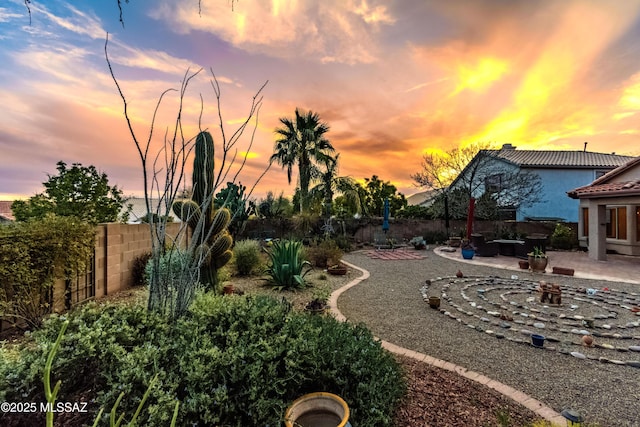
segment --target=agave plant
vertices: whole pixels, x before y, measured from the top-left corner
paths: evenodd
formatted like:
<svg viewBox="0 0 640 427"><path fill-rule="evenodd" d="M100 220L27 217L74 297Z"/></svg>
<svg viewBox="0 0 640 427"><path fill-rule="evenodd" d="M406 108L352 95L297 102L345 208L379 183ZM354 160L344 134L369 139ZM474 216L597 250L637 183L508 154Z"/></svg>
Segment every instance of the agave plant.
<svg viewBox="0 0 640 427"><path fill-rule="evenodd" d="M310 262L304 258L303 250L303 246L300 241L284 240L274 242L271 250L267 251L271 264L267 267L266 274L270 276L268 280L276 290L304 289L306 285L304 278L312 269Z"/></svg>

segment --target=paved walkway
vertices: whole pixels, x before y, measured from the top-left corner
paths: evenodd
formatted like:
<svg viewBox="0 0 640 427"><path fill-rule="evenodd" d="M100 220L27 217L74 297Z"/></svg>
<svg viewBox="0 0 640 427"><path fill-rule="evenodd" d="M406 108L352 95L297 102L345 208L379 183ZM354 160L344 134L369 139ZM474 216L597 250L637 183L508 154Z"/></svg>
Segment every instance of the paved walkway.
<svg viewBox="0 0 640 427"><path fill-rule="evenodd" d="M640 283L640 258L610 255L608 261L595 261L588 258L587 254L579 252L549 252L549 261L548 272L555 266L575 269L575 277L633 283ZM491 388L531 410L542 418L558 425L566 425L566 420L560 414L540 401L510 386L492 379L482 374L463 367L410 349L404 348L383 340L382 346L392 352L410 357L422 362L457 373L462 376ZM454 260L477 265L483 265L510 270L519 270L518 258L500 256L484 258L475 256L473 260L463 260L459 251L453 252L444 252L438 247L434 252L438 255ZM346 317L339 311L337 302L340 295L347 290L359 284L370 276L368 271L355 265L343 261L352 268L361 271L362 275L333 293L330 298L329 304L334 315L338 320L346 321Z"/></svg>
<svg viewBox="0 0 640 427"><path fill-rule="evenodd" d="M587 253L570 251L547 251L549 260L547 271L550 275L553 267L571 268L575 270L574 277L610 281L640 284L640 257L635 257L620 255L607 255L607 261L597 261L589 258ZM485 257L475 257L471 260L463 260L459 250L448 252L443 251L444 246L433 250L437 255L454 260L477 265L483 265L510 270L519 270L518 258L505 256Z"/></svg>

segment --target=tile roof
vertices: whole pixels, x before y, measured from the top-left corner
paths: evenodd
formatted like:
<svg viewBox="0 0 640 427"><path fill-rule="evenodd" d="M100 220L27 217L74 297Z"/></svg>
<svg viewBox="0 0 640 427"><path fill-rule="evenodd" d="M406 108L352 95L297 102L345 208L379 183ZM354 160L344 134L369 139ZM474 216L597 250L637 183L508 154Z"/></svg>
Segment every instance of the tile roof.
<svg viewBox="0 0 640 427"><path fill-rule="evenodd" d="M640 168L640 157L636 157L619 167L598 178L589 185L583 186L567 192L568 196L575 199L584 198L591 198L615 196L625 196L640 195L640 179L636 179L617 182L613 181L616 177L634 168Z"/></svg>
<svg viewBox="0 0 640 427"><path fill-rule="evenodd" d="M16 220L11 209L11 205L13 204L13 201L0 201L0 216L8 220L12 221Z"/></svg>
<svg viewBox="0 0 640 427"><path fill-rule="evenodd" d="M573 198L587 198L617 196L625 196L640 195L640 180L634 181L606 183L586 186L578 188L569 192L568 195Z"/></svg>
<svg viewBox="0 0 640 427"><path fill-rule="evenodd" d="M591 152L585 151L555 151L504 149L498 150L487 150L487 152L507 161L522 167L555 168L553 167L570 168L614 168L622 165L635 158L634 157L621 155Z"/></svg>

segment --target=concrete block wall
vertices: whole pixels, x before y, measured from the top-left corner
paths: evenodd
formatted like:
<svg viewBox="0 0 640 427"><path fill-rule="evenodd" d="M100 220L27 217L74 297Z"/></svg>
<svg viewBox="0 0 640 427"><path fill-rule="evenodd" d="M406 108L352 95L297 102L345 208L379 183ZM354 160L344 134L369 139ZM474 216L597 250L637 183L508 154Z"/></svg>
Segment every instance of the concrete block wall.
<svg viewBox="0 0 640 427"><path fill-rule="evenodd" d="M96 276L96 294L97 298L129 288L133 283L132 271L135 260L140 256L151 251L151 238L149 224L126 224L110 223L99 225L96 237L96 256L95 260ZM180 233L180 223L168 223L167 228L167 235L176 236Z"/></svg>

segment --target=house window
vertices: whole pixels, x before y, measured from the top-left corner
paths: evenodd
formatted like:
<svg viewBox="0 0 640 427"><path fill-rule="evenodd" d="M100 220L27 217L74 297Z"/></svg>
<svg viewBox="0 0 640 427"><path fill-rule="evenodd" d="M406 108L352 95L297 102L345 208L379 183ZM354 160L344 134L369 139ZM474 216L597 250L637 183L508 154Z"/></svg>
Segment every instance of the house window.
<svg viewBox="0 0 640 427"><path fill-rule="evenodd" d="M607 208L607 212L606 237L611 239L626 240L627 234L626 207L617 207L613 208Z"/></svg>
<svg viewBox="0 0 640 427"><path fill-rule="evenodd" d="M499 192L503 190L503 186L504 174L500 173L501 174L496 174L485 177L485 191L489 193L495 193Z"/></svg>
<svg viewBox="0 0 640 427"><path fill-rule="evenodd" d="M584 237L588 237L589 235L589 209L587 208L582 208L582 236Z"/></svg>

